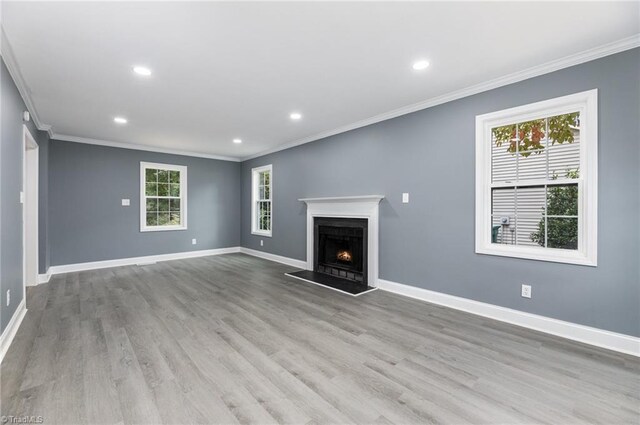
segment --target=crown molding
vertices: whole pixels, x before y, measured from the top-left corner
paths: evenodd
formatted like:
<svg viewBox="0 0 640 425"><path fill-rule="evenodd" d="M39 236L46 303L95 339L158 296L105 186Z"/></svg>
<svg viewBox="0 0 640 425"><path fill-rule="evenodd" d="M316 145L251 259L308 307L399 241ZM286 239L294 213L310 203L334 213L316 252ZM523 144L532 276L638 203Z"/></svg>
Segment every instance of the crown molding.
<svg viewBox="0 0 640 425"><path fill-rule="evenodd" d="M36 125L39 130L48 132L50 138L66 141L122 148L180 155L237 162L242 162L353 130L404 115L518 82L635 48L640 47L640 33L635 35L542 64L465 88L427 99L423 101L310 136L285 143L270 149L251 155L243 157L231 157L172 149L158 148L151 146L108 141L54 133L51 125L43 123L40 119L12 50L3 27L0 26L3 45L0 53Z"/></svg>
<svg viewBox="0 0 640 425"><path fill-rule="evenodd" d="M54 133L51 137L51 139L62 141L95 145L118 148L125 149L145 151L160 153L194 157L227 161L236 162L240 162L241 158L202 153L176 149L164 148L146 145L109 141Z"/></svg>
<svg viewBox="0 0 640 425"><path fill-rule="evenodd" d="M2 48L1 52L2 58L24 102L37 129L48 133L51 138L52 134L52 127L49 125L42 122L38 114L30 95L30 91L27 86L23 77L19 66L17 62L10 42L5 32L4 27L0 26L0 35L1 39L0 44Z"/></svg>
<svg viewBox="0 0 640 425"><path fill-rule="evenodd" d="M497 78L462 89L451 92L400 108L324 132L286 143L250 156L243 157L242 162L280 151L373 124L456 100L518 82L604 57L617 53L635 48L640 47L640 33L635 35L575 54L571 55Z"/></svg>

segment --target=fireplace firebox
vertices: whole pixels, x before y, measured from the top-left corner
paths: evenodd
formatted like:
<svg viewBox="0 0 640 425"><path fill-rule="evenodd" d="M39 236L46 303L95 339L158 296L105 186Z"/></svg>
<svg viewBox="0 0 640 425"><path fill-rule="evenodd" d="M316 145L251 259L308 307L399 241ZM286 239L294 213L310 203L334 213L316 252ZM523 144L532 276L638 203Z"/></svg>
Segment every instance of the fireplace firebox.
<svg viewBox="0 0 640 425"><path fill-rule="evenodd" d="M314 271L353 282L367 287L367 234L368 220L359 218L348 218L314 217Z"/></svg>

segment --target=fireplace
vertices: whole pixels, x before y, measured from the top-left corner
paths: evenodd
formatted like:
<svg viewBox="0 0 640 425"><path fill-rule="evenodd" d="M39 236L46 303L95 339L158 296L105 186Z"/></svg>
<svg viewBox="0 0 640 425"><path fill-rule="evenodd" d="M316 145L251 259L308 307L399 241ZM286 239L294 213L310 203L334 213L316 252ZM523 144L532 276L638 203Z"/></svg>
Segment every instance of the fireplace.
<svg viewBox="0 0 640 425"><path fill-rule="evenodd" d="M367 250L368 220L359 218L314 217L314 271L360 284L366 287L368 282L367 275Z"/></svg>
<svg viewBox="0 0 640 425"><path fill-rule="evenodd" d="M379 203L385 197L381 195L365 195L361 196L351 196L298 199L307 204L307 213L306 264L303 270L285 273L287 276L332 289L342 293L357 297L375 290L378 283L378 239Z"/></svg>

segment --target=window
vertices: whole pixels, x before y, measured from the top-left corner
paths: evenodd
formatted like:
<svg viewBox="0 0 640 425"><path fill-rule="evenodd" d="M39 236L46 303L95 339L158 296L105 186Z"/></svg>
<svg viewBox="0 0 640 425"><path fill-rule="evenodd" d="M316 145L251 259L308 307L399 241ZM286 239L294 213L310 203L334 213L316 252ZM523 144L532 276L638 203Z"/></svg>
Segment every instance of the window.
<svg viewBox="0 0 640 425"><path fill-rule="evenodd" d="M597 89L475 117L476 118L476 253L595 266L597 253Z"/></svg>
<svg viewBox="0 0 640 425"><path fill-rule="evenodd" d="M272 186L273 182L272 175L272 165L268 165L252 169L252 233L258 235L267 236L271 236L272 232Z"/></svg>
<svg viewBox="0 0 640 425"><path fill-rule="evenodd" d="M183 230L187 229L187 167L175 165L141 162L140 167L141 196L140 211L140 225L141 231L152 231Z"/></svg>

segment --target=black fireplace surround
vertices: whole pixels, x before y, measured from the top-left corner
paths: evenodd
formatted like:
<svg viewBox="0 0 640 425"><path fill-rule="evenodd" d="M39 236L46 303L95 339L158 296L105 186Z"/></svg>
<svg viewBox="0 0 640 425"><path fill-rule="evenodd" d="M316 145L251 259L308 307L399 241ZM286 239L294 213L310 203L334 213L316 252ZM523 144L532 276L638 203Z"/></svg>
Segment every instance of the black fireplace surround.
<svg viewBox="0 0 640 425"><path fill-rule="evenodd" d="M359 218L348 218L314 217L314 271L320 273L347 280L367 288L367 272L368 220Z"/></svg>

